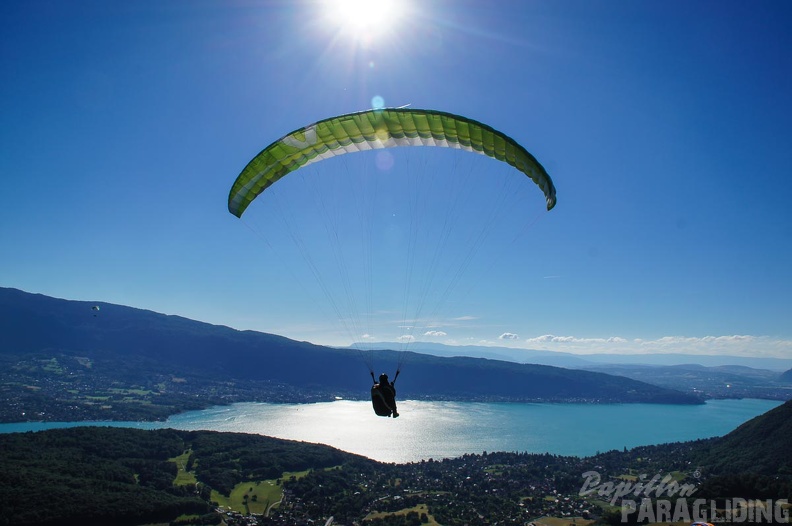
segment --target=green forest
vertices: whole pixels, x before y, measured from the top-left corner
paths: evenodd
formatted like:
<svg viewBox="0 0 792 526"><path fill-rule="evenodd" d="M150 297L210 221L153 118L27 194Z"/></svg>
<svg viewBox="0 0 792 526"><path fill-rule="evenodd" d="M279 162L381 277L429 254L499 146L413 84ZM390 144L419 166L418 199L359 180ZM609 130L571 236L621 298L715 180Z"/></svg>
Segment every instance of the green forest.
<svg viewBox="0 0 792 526"><path fill-rule="evenodd" d="M226 495L240 481L278 478L283 472L322 468L343 464L351 456L326 446L304 444L255 435L167 430L144 430L90 427L78 427L69 429L0 435L0 448L3 460L0 464L0 524L143 524L151 522L167 522L183 515L203 515L214 511L209 499L211 488ZM179 468L174 459L189 450L191 469L200 484L180 485L175 483Z"/></svg>

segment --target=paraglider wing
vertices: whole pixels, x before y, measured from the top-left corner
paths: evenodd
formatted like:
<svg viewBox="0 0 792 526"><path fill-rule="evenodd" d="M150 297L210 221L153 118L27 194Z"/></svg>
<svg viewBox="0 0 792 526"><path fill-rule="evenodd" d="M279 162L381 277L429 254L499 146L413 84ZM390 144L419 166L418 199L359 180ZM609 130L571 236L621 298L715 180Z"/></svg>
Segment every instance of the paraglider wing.
<svg viewBox="0 0 792 526"><path fill-rule="evenodd" d="M548 174L538 161L520 145L508 136L482 123L453 114L430 110L398 108L363 111L326 119L295 131L274 142L252 159L237 178L229 194L228 209L239 218L253 200L272 184L289 173L309 164L338 155L368 150L406 146L432 146L453 148L478 153L510 164L533 180L545 195L548 211L556 204L555 188Z"/></svg>

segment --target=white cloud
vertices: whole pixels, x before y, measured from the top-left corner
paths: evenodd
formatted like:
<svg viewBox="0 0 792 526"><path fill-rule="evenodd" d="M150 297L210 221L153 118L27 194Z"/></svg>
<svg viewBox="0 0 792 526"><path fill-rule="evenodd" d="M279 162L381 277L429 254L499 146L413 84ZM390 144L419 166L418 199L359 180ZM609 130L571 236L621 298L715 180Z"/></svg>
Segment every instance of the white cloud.
<svg viewBox="0 0 792 526"><path fill-rule="evenodd" d="M501 340L518 340L519 336L516 334L507 332L502 334L498 337Z"/></svg>
<svg viewBox="0 0 792 526"><path fill-rule="evenodd" d="M766 357L792 358L792 340L779 339L763 336L742 335L704 336L699 337L685 336L666 336L653 339L641 338L628 339L618 336L590 338L584 337L548 335L523 339L523 347L583 354L612 353L628 354L673 353L709 355L722 355Z"/></svg>
<svg viewBox="0 0 792 526"><path fill-rule="evenodd" d="M410 335L402 335L397 338L397 341L402 342L412 342L415 340L414 336Z"/></svg>
<svg viewBox="0 0 792 526"><path fill-rule="evenodd" d="M447 333L443 331L437 330L431 330L424 333L424 336L440 337L447 336Z"/></svg>
<svg viewBox="0 0 792 526"><path fill-rule="evenodd" d="M530 338L525 340L526 342L533 343L548 343L569 342L574 339L571 337L563 337L551 335L543 335L534 338Z"/></svg>

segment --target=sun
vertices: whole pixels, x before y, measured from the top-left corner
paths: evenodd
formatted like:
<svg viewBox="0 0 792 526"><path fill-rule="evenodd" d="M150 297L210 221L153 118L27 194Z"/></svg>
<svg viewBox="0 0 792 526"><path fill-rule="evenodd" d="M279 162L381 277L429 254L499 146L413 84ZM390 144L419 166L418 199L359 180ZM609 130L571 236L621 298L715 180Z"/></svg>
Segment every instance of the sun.
<svg viewBox="0 0 792 526"><path fill-rule="evenodd" d="M326 16L329 22L335 26L341 34L357 40L375 40L393 30L400 18L404 17L406 4L405 0L325 0L324 5Z"/></svg>
<svg viewBox="0 0 792 526"><path fill-rule="evenodd" d="M375 30L387 24L399 15L398 2L394 0L381 0L377 1L365 0L335 0L333 3L337 18L342 24L346 24L355 29L360 30Z"/></svg>

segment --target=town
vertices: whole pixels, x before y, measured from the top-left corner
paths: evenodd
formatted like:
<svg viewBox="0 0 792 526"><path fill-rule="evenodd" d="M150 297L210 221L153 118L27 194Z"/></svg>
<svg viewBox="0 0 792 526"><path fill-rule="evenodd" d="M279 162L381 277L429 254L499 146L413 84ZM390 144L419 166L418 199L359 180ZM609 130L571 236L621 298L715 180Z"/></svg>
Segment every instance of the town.
<svg viewBox="0 0 792 526"><path fill-rule="evenodd" d="M265 515L252 516L224 510L226 524L298 525L321 524L332 519L332 524L371 525L435 524L452 525L475 524L503 524L524 525L541 522L551 517L582 525L601 519L608 504L597 494L582 496L583 473L593 468L608 472L630 472L624 461L638 464L649 470L660 464L690 470L690 466L679 454L686 446L671 445L655 449L657 460L639 459L640 452L613 452L586 459L545 454L499 453L468 454L455 459L429 460L411 464L370 466L353 464L327 470L314 470L304 477L283 482L283 500Z"/></svg>

